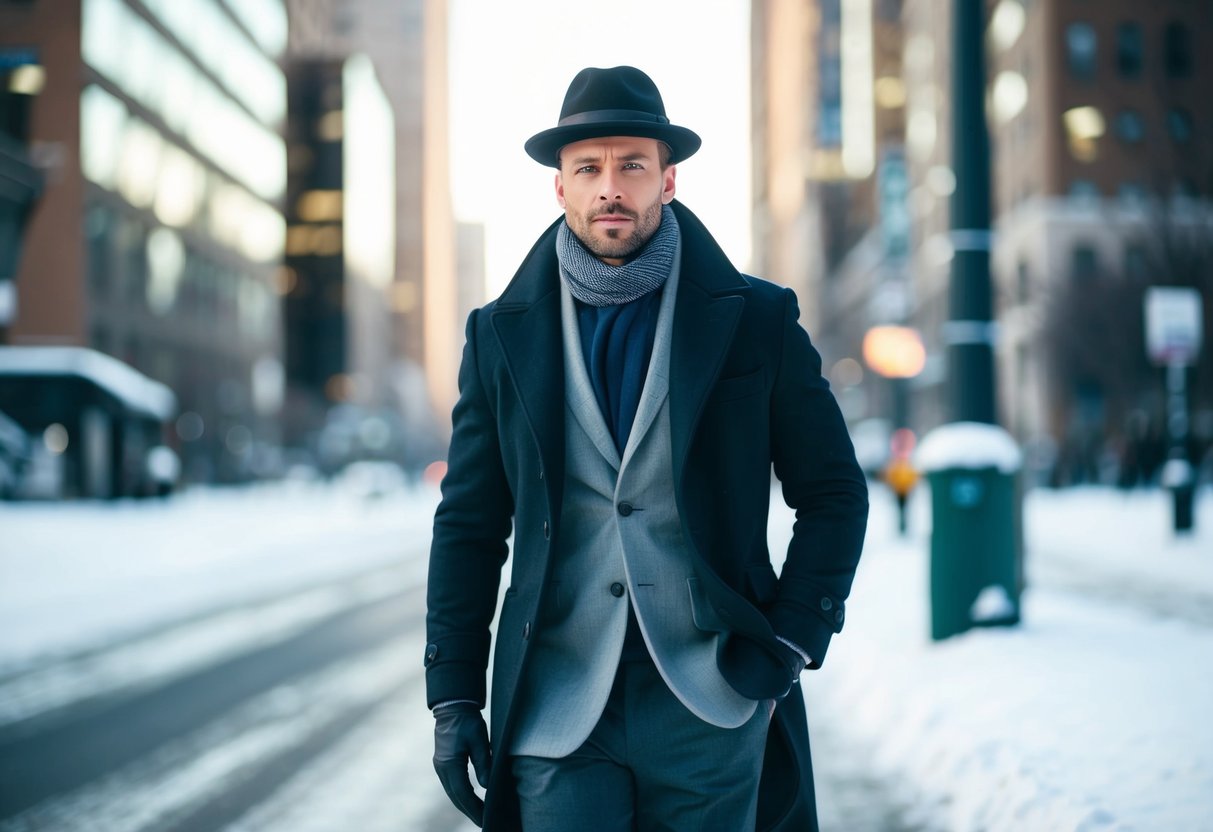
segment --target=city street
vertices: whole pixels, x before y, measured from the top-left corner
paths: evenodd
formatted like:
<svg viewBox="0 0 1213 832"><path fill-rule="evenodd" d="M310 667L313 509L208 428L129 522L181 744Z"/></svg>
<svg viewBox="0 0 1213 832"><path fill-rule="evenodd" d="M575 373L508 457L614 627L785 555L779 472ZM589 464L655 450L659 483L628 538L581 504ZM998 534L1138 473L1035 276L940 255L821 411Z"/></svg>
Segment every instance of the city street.
<svg viewBox="0 0 1213 832"><path fill-rule="evenodd" d="M0 831L46 830L323 832L340 830L454 832L473 828L450 807L432 771L430 730L419 651L424 639L424 577L433 490L372 495L348 488L310 485L187 494L162 504L3 505L0 516L6 535L0 546L0 701ZM913 582L903 571L923 542L924 501L917 501L910 539L896 539L889 495L876 487L866 564L857 582L853 625L837 641L825 670L805 675L823 830L922 831L975 827L953 823L896 750L908 737L883 738L874 702L920 695L913 683L881 693L890 659L872 651L899 649L869 638L883 615L863 617L890 584ZM1094 605L1132 629L1182 626L1209 644L1213 586L1208 565L1169 570L1167 552L1155 553L1152 581L1139 581L1128 559L1050 556L1029 530L1040 596L1068 608ZM1052 529L1067 518L1097 518L1100 512L1143 511L1155 502L1050 494L1030 502L1029 529ZM939 662L950 651L979 648L992 633L928 652L916 639L904 652L924 651L917 661ZM777 553L791 526L786 511L773 511L772 546ZM950 699L975 719L980 703L957 699L953 688L926 701ZM1162 624L1132 623L1164 608L1173 612ZM1177 545L1180 559L1195 552L1201 538ZM1008 642L999 648L1012 664L1016 648ZM906 722L906 714L885 707L887 718ZM954 742L945 724L933 729ZM1199 767L1185 776L1208 777Z"/></svg>
<svg viewBox="0 0 1213 832"><path fill-rule="evenodd" d="M500 648L495 724L520 722L498 741L493 797L511 794L510 752L565 753L598 719L589 666L613 674L612 625L638 621L665 679L691 711L730 725L799 668L808 731L791 736L795 767L771 745L762 807L811 765L822 832L1213 832L1213 107L1213 0L1104 3L936 0L667 0L484 2L477 0L0 0L0 832L476 832L437 779L429 696L466 704L486 646ZM506 513L518 521L499 585L483 572ZM663 721L653 747L716 763ZM479 722L440 721L458 749ZM715 808L695 832L736 832ZM660 814L641 787L638 824ZM865 538L860 529L862 478L871 499ZM443 478L452 497L433 536ZM496 597L502 633L484 632ZM658 757L629 745L637 770Z"/></svg>
<svg viewBox="0 0 1213 832"><path fill-rule="evenodd" d="M264 490L250 494L220 492L167 505L125 505L116 510L85 506L3 506L3 523L13 532L0 549L5 639L0 693L0 831L282 830L418 830L444 832L473 828L450 806L432 771L430 730L419 651L424 639L424 578L433 493L399 494L378 501L343 492ZM862 762L827 725L813 732L825 828L907 830L883 795L884 785L864 776ZM79 548L88 539L133 543L136 552L103 548L92 557ZM178 574L157 553L174 549ZM96 556L117 559L92 574ZM177 597L176 614L156 599ZM61 542L45 536L52 520ZM23 538L36 552L17 552ZM300 586L300 573L319 576Z"/></svg>
<svg viewBox="0 0 1213 832"><path fill-rule="evenodd" d="M91 525L98 541L120 539L139 548L121 553L103 545L93 556L123 558L105 569L123 576L119 587L98 579L91 589L62 570L59 586L26 573L25 600L6 596L5 614L48 623L56 610L74 620L32 630L7 645L8 670L0 678L0 825L3 830L460 829L462 819L447 803L432 772L420 650L424 637L424 563L431 498L384 506L355 494L313 492L309 494L231 494L192 503L130 507L73 518L71 507L26 507L24 519L46 531L44 509L59 518L67 558ZM12 545L22 538L19 519L3 549L5 586L20 585ZM156 555L171 547L178 557L175 566ZM298 515L284 527L282 511Z"/></svg>

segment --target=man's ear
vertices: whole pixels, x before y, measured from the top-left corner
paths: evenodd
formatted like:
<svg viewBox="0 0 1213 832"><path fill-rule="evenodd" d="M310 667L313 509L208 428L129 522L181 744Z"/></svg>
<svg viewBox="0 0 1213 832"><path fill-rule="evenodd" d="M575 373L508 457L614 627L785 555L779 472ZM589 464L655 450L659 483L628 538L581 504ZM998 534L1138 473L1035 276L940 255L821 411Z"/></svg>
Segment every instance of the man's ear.
<svg viewBox="0 0 1213 832"><path fill-rule="evenodd" d="M669 204L675 198L675 193L676 165L669 165L663 172L662 204Z"/></svg>
<svg viewBox="0 0 1213 832"><path fill-rule="evenodd" d="M554 181L556 197L559 205L562 209L566 209L562 179L561 173L557 172Z"/></svg>

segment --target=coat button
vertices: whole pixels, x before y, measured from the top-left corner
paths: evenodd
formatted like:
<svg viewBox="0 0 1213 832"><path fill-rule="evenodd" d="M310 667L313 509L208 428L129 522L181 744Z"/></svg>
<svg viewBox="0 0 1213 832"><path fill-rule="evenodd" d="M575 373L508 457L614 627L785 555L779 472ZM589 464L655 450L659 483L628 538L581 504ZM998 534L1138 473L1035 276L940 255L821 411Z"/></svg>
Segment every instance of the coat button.
<svg viewBox="0 0 1213 832"><path fill-rule="evenodd" d="M628 502L621 502L618 506L617 510L620 515L626 517L633 513L634 507Z"/></svg>
<svg viewBox="0 0 1213 832"><path fill-rule="evenodd" d="M530 621L524 623L522 634L522 638L525 640L529 639L531 628Z"/></svg>
<svg viewBox="0 0 1213 832"><path fill-rule="evenodd" d="M613 582L610 587L610 591L613 596L617 598L624 596L625 589L622 583L618 582Z"/></svg>
<svg viewBox="0 0 1213 832"><path fill-rule="evenodd" d="M822 610L827 611L831 609L833 605L831 599L827 597L823 597L820 603Z"/></svg>
<svg viewBox="0 0 1213 832"><path fill-rule="evenodd" d="M426 646L424 665L427 667L436 660L438 653L438 645L431 643Z"/></svg>
<svg viewBox="0 0 1213 832"><path fill-rule="evenodd" d="M842 610L838 610L835 615L835 620L837 624L842 624L844 620L844 613Z"/></svg>
<svg viewBox="0 0 1213 832"><path fill-rule="evenodd" d="M546 519L543 524L543 533L545 540L550 539L550 527L549 523Z"/></svg>

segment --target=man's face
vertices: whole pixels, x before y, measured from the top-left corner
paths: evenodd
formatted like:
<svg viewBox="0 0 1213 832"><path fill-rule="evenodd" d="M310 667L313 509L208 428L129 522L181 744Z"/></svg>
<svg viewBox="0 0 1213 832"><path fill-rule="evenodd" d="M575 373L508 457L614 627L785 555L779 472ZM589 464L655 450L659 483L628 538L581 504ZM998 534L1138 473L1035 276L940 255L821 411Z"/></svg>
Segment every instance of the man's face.
<svg viewBox="0 0 1213 832"><path fill-rule="evenodd" d="M564 146L560 153L561 166L555 180L556 194L570 228L588 250L601 260L612 265L622 265L644 246L660 226L662 206L675 198L675 166L661 168L658 140L629 136L591 139Z"/></svg>

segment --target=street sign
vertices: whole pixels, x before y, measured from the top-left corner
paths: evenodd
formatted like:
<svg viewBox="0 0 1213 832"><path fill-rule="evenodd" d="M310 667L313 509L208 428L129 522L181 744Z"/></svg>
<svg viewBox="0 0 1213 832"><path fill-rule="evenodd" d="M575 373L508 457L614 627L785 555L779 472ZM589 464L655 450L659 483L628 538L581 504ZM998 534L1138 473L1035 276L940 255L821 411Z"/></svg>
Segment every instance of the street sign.
<svg viewBox="0 0 1213 832"><path fill-rule="evenodd" d="M1181 287L1151 287L1146 290L1145 303L1146 345L1150 360L1161 365L1192 365L1200 351L1202 336L1202 317L1201 294L1197 289Z"/></svg>

